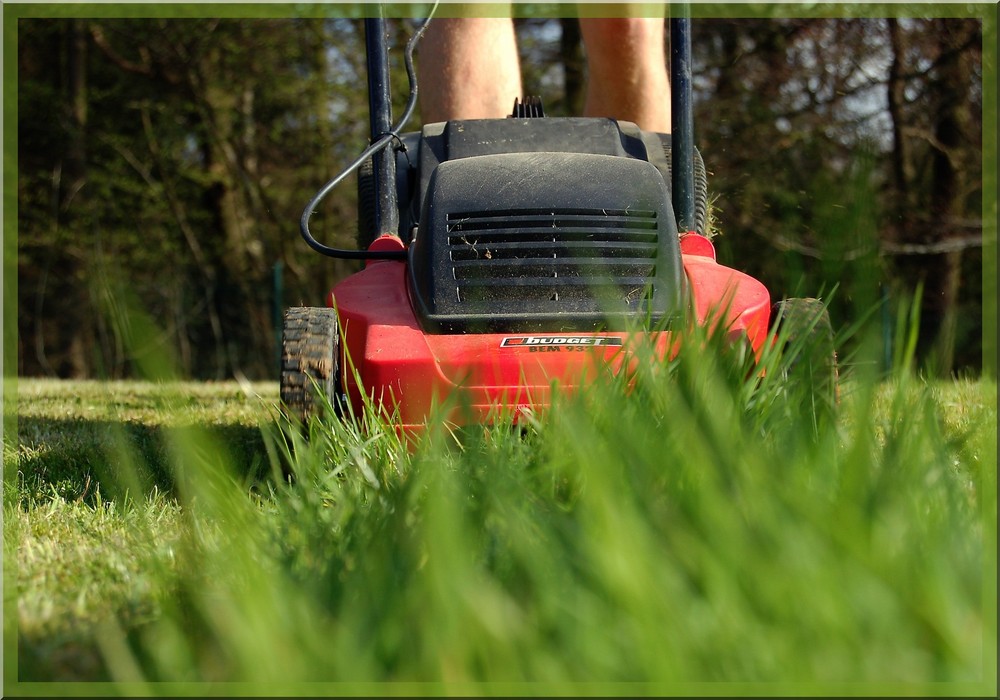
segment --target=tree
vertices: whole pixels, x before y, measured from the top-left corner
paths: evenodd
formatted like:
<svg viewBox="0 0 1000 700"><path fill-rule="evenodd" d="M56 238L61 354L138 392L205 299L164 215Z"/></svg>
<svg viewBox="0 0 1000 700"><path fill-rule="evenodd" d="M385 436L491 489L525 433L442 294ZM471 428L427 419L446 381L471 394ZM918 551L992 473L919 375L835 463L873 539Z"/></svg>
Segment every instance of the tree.
<svg viewBox="0 0 1000 700"><path fill-rule="evenodd" d="M163 336L141 341L169 348L183 372L196 376L225 377L239 370L251 376L273 375L272 265L283 262L291 296L319 300L343 269L306 254L295 233L301 208L318 185L365 144L364 91L358 91L360 34L358 22L266 20L104 20L96 21L25 20L20 24L21 191L20 242L21 307L38 313L19 314L21 338L35 340L35 353L22 352L22 371L77 376L92 373L120 376L132 372L130 356L143 348L126 349L127 319L122 306L129 298L163 324ZM344 187L323 209L320 220L353 220L353 192ZM72 172L76 186L60 184L62 207L52 207L52 173ZM41 117L53 104L66 116L56 124ZM330 232L343 243L353 239L353 231L341 228ZM88 118L79 128L77 113Z"/></svg>
<svg viewBox="0 0 1000 700"><path fill-rule="evenodd" d="M981 252L982 226L979 216L982 183L981 124L981 28L977 20L889 20L888 31L894 57L886 90L893 135L892 170L888 188L886 233L891 250L896 251L894 270L900 283L924 286L924 307L918 348L932 372L945 376L957 365L965 366L980 353L978 325L961 324L962 317L981 317Z"/></svg>
<svg viewBox="0 0 1000 700"><path fill-rule="evenodd" d="M980 248L981 144L982 37L978 20L765 19L702 21L695 23L696 80L701 89L695 127L713 178L723 235L717 243L723 255L766 281L774 291L838 284L833 311L844 323L868 311L883 292L902 299L922 285L925 291L919 354L937 374L980 365L979 326L967 320L981 318Z"/></svg>
<svg viewBox="0 0 1000 700"><path fill-rule="evenodd" d="M172 353L181 372L194 377L274 377L274 306L322 303L329 288L356 265L317 256L296 236L298 218L312 194L358 154L368 142L362 22L355 20L21 19L18 24L18 178L19 370L27 374L128 376L138 355L154 347ZM777 295L828 292L836 284L832 317L843 325L870 311L884 293L899 300L922 284L926 295L919 351L939 373L979 366L978 324L981 306L982 28L975 19L834 19L781 18L701 19L693 23L696 140L708 166L719 259L762 279ZM542 95L549 116L579 114L586 68L577 23L571 18L517 18L526 93ZM351 247L355 238L355 190L347 186L335 189L313 219L314 234L329 245ZM390 21L395 115L408 96L400 54L415 21ZM129 330L129 308L141 308L158 322L160 334L137 339ZM284 292L275 292L273 271L279 263L286 274Z"/></svg>

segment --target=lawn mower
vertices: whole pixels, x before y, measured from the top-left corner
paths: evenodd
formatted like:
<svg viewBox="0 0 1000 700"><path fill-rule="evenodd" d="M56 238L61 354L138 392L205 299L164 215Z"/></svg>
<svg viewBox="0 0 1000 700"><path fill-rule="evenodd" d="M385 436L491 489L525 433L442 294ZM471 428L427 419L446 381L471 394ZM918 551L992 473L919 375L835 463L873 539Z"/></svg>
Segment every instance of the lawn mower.
<svg viewBox="0 0 1000 700"><path fill-rule="evenodd" d="M626 366L637 332L663 355L671 353L689 309L699 324L716 324L731 342L743 343L759 355L768 337L773 314L770 293L759 280L719 263L707 231L707 182L705 166L693 140L689 19L670 19L672 135L644 131L632 123L602 118L546 117L540 98L516 99L510 117L425 124L418 133L401 131L417 101L412 52L427 23L413 34L404 50L411 97L397 125L391 119L387 36L383 18L366 19L366 46L372 143L349 167L323 187L305 208L299 228L305 241L322 255L364 261L364 268L334 286L323 307L291 307L284 318L280 393L288 412L301 421L320 414L325 406L360 413L366 401L376 405L402 431L420 430L435 404L451 397L456 410L446 419L459 424L492 421L499 407L509 409L515 422L523 412L547 405L554 385L569 389ZM309 229L309 219L323 196L357 170L359 249L335 249L318 242ZM784 316L821 316L826 312L816 300L798 300Z"/></svg>

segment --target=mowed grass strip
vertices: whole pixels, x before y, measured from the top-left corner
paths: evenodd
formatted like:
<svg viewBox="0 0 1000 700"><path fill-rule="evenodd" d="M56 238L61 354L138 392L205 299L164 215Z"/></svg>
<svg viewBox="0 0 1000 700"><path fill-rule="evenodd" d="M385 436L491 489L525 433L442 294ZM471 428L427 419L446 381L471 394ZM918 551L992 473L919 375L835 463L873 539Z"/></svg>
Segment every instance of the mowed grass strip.
<svg viewBox="0 0 1000 700"><path fill-rule="evenodd" d="M117 496L128 486L138 487L141 494L155 486L169 492L172 482L169 436L194 425L214 433L238 459L247 460L248 469L262 459L260 423L271 419L278 401L275 383L178 383L71 381L18 379L17 385L17 445L5 451L5 470L8 456L16 458L17 494L46 499L52 490L68 500L93 498L101 484L104 497Z"/></svg>
<svg viewBox="0 0 1000 700"><path fill-rule="evenodd" d="M108 675L96 642L102 626L112 619L127 627L139 626L159 617L162 600L175 592L186 529L176 492L171 442L191 426L200 426L217 435L227 451L241 459L249 475L265 460L259 424L269 420L278 395L275 383L174 383L70 381L18 379L16 408L18 437L4 443L4 554L7 567L6 625L11 632L16 622L20 668L28 680L96 680Z"/></svg>

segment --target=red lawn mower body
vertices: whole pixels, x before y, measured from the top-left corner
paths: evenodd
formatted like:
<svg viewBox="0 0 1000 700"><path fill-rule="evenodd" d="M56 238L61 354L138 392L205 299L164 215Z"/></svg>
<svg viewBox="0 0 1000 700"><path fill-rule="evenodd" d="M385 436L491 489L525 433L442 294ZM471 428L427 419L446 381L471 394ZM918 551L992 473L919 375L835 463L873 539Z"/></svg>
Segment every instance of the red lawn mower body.
<svg viewBox="0 0 1000 700"><path fill-rule="evenodd" d="M521 412L547 406L553 386L567 391L593 380L602 373L621 371L628 361L630 344L637 339L626 332L531 332L426 334L415 314L406 283L406 262L369 260L365 269L340 282L329 295L328 304L336 309L343 340L340 359L342 391L359 416L366 395L405 432L418 431L436 406L450 397L451 414L443 417L454 424L490 422L505 410L516 422ZM771 304L768 290L756 279L716 262L714 248L708 239L694 232L681 236L682 263L697 322L705 325L715 318L732 342L746 342L759 354L767 335ZM675 351L671 331L649 332L658 355L665 358ZM383 236L372 245L383 250L404 246L397 237Z"/></svg>
<svg viewBox="0 0 1000 700"><path fill-rule="evenodd" d="M369 400L404 431L418 429L446 400L453 409L444 419L455 423L486 422L548 405L554 385L567 391L641 360L633 344L650 345L661 359L671 357L683 340L683 329L691 320L750 348L759 359L771 322L771 297L762 282L718 262L708 234L707 175L692 137L688 20L672 19L671 28L674 135L644 131L634 123L598 118L546 117L538 98L515 104L510 117L424 124L420 132L400 133L400 124L390 128L386 34L381 20L366 20L373 146L358 161L358 251L328 248L314 239L307 224L317 202L351 170L327 184L305 210L300 228L307 243L326 256L367 260L363 269L334 286L325 307L296 307L286 314L282 355L281 396L286 407L301 419L320 413L326 404L359 414ZM407 115L415 105L416 91L412 89Z"/></svg>

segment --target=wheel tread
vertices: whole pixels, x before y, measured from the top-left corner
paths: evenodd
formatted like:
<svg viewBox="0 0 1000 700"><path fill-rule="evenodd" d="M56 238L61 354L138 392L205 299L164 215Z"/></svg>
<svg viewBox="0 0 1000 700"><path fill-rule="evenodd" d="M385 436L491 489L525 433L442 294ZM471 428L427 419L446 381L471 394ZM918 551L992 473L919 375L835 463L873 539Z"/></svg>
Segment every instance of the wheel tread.
<svg viewBox="0 0 1000 700"><path fill-rule="evenodd" d="M334 403L336 391L339 382L338 369L339 347L336 312L332 308L314 307L292 307L286 311L284 318L281 363L280 391L281 399L290 416L302 421L320 415L326 402Z"/></svg>

